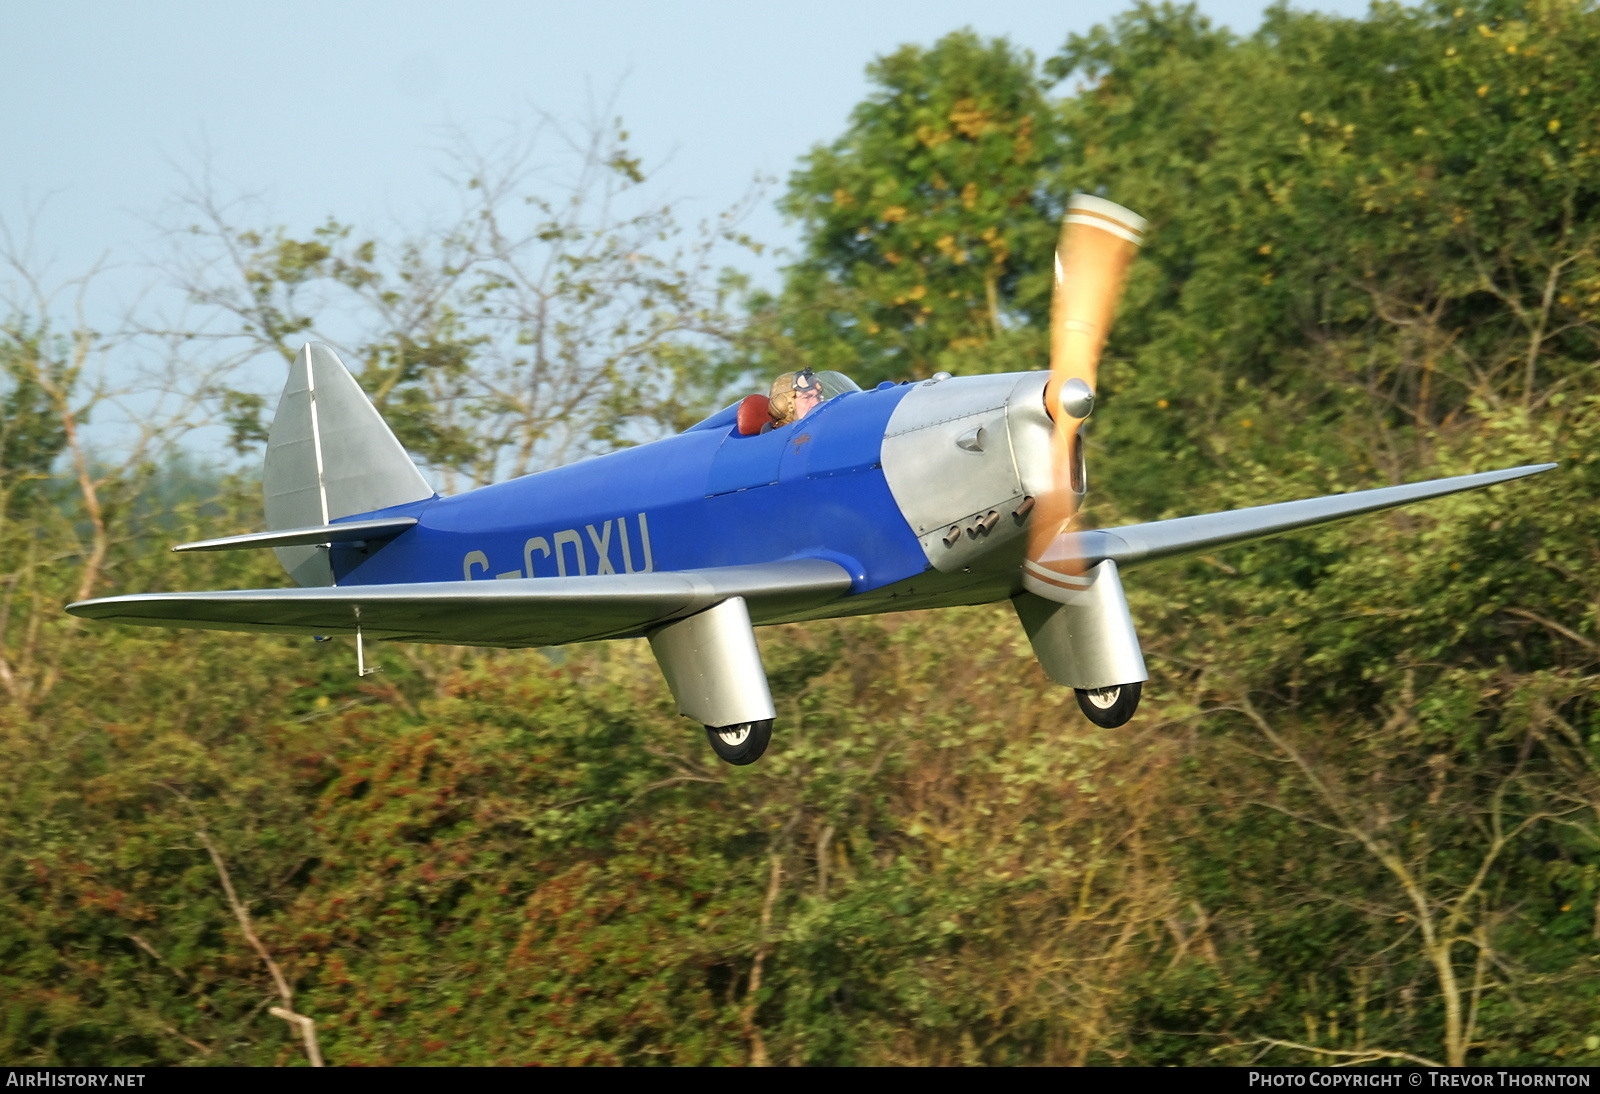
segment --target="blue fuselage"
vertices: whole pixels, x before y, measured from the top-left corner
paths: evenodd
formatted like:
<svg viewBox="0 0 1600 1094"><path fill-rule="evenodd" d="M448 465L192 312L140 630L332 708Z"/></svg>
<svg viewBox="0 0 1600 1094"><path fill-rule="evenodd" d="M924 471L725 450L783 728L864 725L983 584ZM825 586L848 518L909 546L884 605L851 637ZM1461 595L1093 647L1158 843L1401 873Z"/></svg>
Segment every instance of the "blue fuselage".
<svg viewBox="0 0 1600 1094"><path fill-rule="evenodd" d="M334 546L331 557L338 585L352 585L682 570L803 558L824 558L842 565L853 577L852 595L908 579L930 568L927 557L890 491L881 464L886 423L910 388L899 386L839 395L795 425L750 437L738 434L730 408L681 435L454 496L383 510L380 515L416 515L419 525L369 555L359 548Z"/></svg>

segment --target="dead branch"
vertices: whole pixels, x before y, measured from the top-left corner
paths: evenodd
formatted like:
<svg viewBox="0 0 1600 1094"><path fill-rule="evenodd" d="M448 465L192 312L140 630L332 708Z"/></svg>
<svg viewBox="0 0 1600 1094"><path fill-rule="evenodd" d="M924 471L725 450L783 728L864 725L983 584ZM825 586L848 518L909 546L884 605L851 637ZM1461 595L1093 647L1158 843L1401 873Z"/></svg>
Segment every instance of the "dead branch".
<svg viewBox="0 0 1600 1094"><path fill-rule="evenodd" d="M1532 611L1520 608L1505 608L1507 614L1514 615L1536 623L1596 653L1600 653L1600 645L1565 626Z"/></svg>
<svg viewBox="0 0 1600 1094"><path fill-rule="evenodd" d="M1377 1062L1384 1059L1402 1059L1428 1067L1441 1068L1445 1065L1437 1061L1402 1051L1385 1049L1339 1050L1270 1038L1260 1038L1236 1043L1240 1047L1259 1045L1290 1049L1346 1059L1331 1066L1356 1066Z"/></svg>
<svg viewBox="0 0 1600 1094"><path fill-rule="evenodd" d="M315 1030L315 1022L309 1017L292 1010L292 991L280 968L255 932L247 909L237 896L224 860L204 830L197 829L195 834L209 852L216 868L228 902L246 939L268 968L284 1005L268 1009L269 1013L285 1020L300 1031L311 1067L324 1066Z"/></svg>
<svg viewBox="0 0 1600 1094"><path fill-rule="evenodd" d="M761 985L764 962L770 948L768 935L774 907L779 894L782 874L782 863L780 853L775 850L770 857L769 881L759 921L759 940L753 960L746 993L746 1004L740 1015L743 1030L751 1046L751 1067L771 1066L764 1040L754 1019L759 1000L758 995Z"/></svg>
<svg viewBox="0 0 1600 1094"><path fill-rule="evenodd" d="M1487 982L1487 935L1480 920L1474 922L1474 910L1481 903L1492 868L1530 826L1555 816L1547 811L1536 811L1508 826L1504 821L1505 795L1528 757L1525 750L1512 771L1500 781L1490 798L1484 848L1474 874L1452 895L1431 893L1427 871L1415 861L1407 861L1383 833L1393 818L1362 819L1351 801L1288 736L1280 732L1246 697L1234 708L1244 714L1275 749L1291 761L1330 820L1303 818L1356 842L1391 875L1412 907L1424 955L1434 970L1445 1010L1445 1046L1449 1065L1460 1066L1473 1042L1479 1001ZM1454 954L1457 945L1476 944L1479 951L1468 982L1463 985Z"/></svg>

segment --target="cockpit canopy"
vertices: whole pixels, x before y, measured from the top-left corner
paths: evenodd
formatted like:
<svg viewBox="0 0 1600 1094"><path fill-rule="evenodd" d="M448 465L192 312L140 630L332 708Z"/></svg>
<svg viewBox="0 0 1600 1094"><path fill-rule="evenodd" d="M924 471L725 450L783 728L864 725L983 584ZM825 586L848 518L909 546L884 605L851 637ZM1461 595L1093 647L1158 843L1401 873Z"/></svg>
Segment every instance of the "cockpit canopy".
<svg viewBox="0 0 1600 1094"><path fill-rule="evenodd" d="M774 427L769 417L769 395L763 394L748 396L689 428L686 432L727 428L736 425L741 433L747 435ZM844 373L833 370L817 370L808 374L815 379L818 397L815 403L805 408L807 412L843 394L861 391L860 387ZM806 416L802 412L796 419Z"/></svg>
<svg viewBox="0 0 1600 1094"><path fill-rule="evenodd" d="M819 370L814 373L818 380L824 402L841 394L862 390L849 377L840 372L832 370Z"/></svg>

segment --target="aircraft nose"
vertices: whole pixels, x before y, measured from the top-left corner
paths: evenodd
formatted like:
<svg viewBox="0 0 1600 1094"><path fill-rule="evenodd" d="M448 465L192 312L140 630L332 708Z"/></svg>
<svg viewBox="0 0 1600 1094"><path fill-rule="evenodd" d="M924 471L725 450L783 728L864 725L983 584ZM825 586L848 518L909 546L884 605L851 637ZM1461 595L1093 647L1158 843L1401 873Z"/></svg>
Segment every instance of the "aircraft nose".
<svg viewBox="0 0 1600 1094"><path fill-rule="evenodd" d="M901 401L886 428L882 451L882 468L897 505L919 539L931 564L946 573L999 567L997 548L1015 538L1024 516L1017 516L1025 501L1013 448L1012 404L1016 401L1018 416L1030 401L1038 407L1048 447L1048 421L1042 414L1043 375L1007 374L990 376L948 378L917 384ZM1034 392L1018 400L1014 393L1019 386Z"/></svg>
<svg viewBox="0 0 1600 1094"><path fill-rule="evenodd" d="M1012 390L1006 404L1006 424L1020 487L1025 497L1036 498L1050 488L1052 472L1051 441L1054 424L1045 409L1044 396L1048 373L1039 372L1024 375Z"/></svg>

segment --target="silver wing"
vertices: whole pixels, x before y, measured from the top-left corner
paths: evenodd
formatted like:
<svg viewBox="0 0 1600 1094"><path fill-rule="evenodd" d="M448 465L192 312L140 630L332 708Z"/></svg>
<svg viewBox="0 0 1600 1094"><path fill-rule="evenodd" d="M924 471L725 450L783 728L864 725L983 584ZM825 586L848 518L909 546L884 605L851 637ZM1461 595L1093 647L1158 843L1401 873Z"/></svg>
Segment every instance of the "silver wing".
<svg viewBox="0 0 1600 1094"><path fill-rule="evenodd" d="M531 647L640 634L652 626L694 614L733 597L744 597L755 622L827 603L848 591L852 580L844 568L823 560L789 561L678 572L406 584L145 594L102 598L69 604L67 611L80 617L137 625L308 635L354 634L358 626L366 637L464 645Z"/></svg>
<svg viewBox="0 0 1600 1094"><path fill-rule="evenodd" d="M1236 543L1272 536L1466 490L1493 485L1554 469L1558 464L1547 463L1349 493L1066 535L1051 547L1051 558L1071 559L1084 568L1111 559L1122 569L1159 559L1224 547Z"/></svg>

